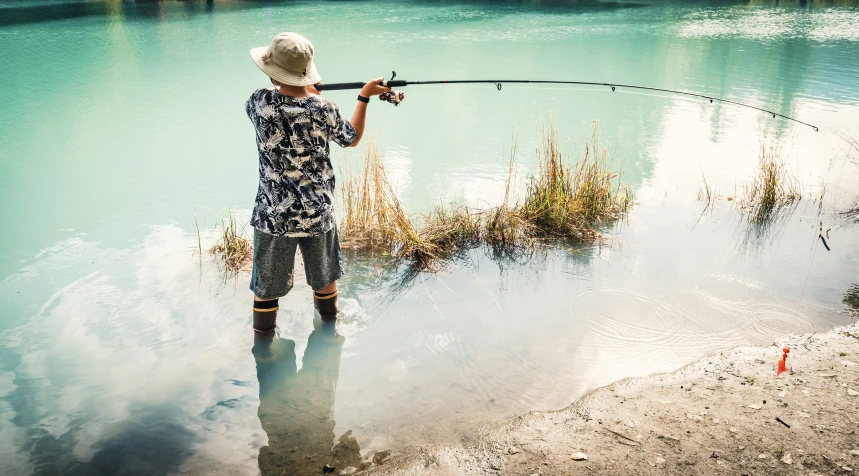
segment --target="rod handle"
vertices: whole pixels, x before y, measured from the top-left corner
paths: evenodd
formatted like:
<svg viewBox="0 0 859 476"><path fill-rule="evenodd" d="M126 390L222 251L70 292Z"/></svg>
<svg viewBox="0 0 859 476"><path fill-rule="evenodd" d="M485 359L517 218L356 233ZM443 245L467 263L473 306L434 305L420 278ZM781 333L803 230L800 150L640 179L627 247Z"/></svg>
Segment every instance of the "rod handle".
<svg viewBox="0 0 859 476"><path fill-rule="evenodd" d="M365 82L350 82L346 83L342 83L320 84L314 86L321 91L343 90L354 89L360 89L364 87Z"/></svg>
<svg viewBox="0 0 859 476"><path fill-rule="evenodd" d="M366 84L363 82L350 82L346 83L339 83L321 84L314 86L320 91L346 90L355 89L361 89ZM389 87L402 87L407 85L407 81L403 80L392 80L386 82L385 85Z"/></svg>

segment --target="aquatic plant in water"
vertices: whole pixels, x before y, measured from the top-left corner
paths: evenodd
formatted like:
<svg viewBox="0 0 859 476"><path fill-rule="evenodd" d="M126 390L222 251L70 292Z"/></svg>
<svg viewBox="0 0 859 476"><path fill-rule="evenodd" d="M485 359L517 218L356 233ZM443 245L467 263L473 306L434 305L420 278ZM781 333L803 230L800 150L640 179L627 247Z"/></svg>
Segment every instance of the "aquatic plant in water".
<svg viewBox="0 0 859 476"><path fill-rule="evenodd" d="M784 160L779 139L775 138L771 140L766 139L761 141L758 167L752 181L745 188L745 197L740 207L747 211L752 222L762 224L773 220L779 212L801 200L802 196L798 180L788 169Z"/></svg>
<svg viewBox="0 0 859 476"><path fill-rule="evenodd" d="M371 142L364 157L363 170L357 175L347 172L341 186L344 213L340 228L345 246L378 250L401 259L408 258L417 269L433 271L442 266L444 261L460 252L484 244L508 254L534 245L538 240L596 240L600 237L597 227L619 218L628 211L633 201L630 186L619 183L619 173L612 173L608 149L600 146L596 124L587 136L582 158L572 162L563 151L554 119L551 114L538 153L539 166L536 174L531 177L524 198L518 201L512 194L512 182L514 177L515 145L512 149L504 200L501 205L488 209L475 209L459 204L436 207L432 212L414 220L402 207L389 182L377 146ZM423 224L419 229L415 224L415 220Z"/></svg>
<svg viewBox="0 0 859 476"><path fill-rule="evenodd" d="M216 226L220 227L220 231L218 240L208 251L209 255L214 255L217 259L222 269L227 276L234 276L241 272L249 272L253 256L253 248L251 243L245 236L243 230L239 230L232 212L228 209L228 215L227 219L221 219L220 223ZM199 228L198 230L198 243L199 241Z"/></svg>
<svg viewBox="0 0 859 476"><path fill-rule="evenodd" d="M343 217L340 228L344 246L374 250L403 257L412 257L422 267L426 267L433 259L438 250L436 246L422 238L402 206L389 181L376 143L371 139L364 157L362 171L355 176L350 169L341 175L341 197L343 205Z"/></svg>
<svg viewBox="0 0 859 476"><path fill-rule="evenodd" d="M630 187L615 180L620 174L612 172L609 148L600 146L597 125L594 121L591 133L586 133L583 156L574 163L569 163L562 149L553 115L550 115L548 123L544 128L541 146L538 150L539 169L537 174L531 178L521 210L524 219L533 225L533 233L542 237L587 239L591 240L598 237L597 225L619 218L628 211L632 203L632 193Z"/></svg>

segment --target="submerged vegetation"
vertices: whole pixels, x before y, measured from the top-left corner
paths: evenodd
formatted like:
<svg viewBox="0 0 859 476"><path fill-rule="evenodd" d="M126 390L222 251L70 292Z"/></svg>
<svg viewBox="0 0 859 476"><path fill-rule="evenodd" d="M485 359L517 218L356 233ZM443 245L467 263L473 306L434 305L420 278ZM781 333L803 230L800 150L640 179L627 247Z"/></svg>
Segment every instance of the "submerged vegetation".
<svg viewBox="0 0 859 476"><path fill-rule="evenodd" d="M608 153L608 147L600 147L596 125L586 138L583 156L573 162L563 150L554 121L551 115L537 152L539 162L536 174L530 177L524 196L521 200L514 196L515 144L512 151L504 198L500 205L489 209L473 209L461 204L438 206L431 212L416 219L406 213L388 180L377 146L371 142L364 157L363 169L356 175L346 172L341 188L344 211L340 229L345 246L375 250L403 259L409 259L416 269L433 271L444 265L445 260L463 251L484 244L498 250L509 252L533 246L539 242L549 240L593 241L600 237L598 227L621 218L629 209L632 203L631 188L620 183L619 174L611 171L613 162Z"/></svg>
<svg viewBox="0 0 859 476"><path fill-rule="evenodd" d="M252 261L253 253L253 248L251 243L245 236L244 232L239 230L232 212L228 210L228 217L220 221L216 226L220 228L218 239L214 245L208 250L209 254L215 256L226 276L235 276L239 273L244 271L249 272L249 267ZM199 227L198 229L198 246L200 242Z"/></svg>

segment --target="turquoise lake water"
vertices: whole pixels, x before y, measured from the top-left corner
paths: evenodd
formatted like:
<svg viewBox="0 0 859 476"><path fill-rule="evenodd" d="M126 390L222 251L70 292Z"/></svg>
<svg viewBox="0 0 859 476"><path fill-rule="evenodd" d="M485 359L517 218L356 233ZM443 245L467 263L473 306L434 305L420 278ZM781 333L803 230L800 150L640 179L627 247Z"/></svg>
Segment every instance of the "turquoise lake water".
<svg viewBox="0 0 859 476"><path fill-rule="evenodd" d="M319 474L325 462L365 461L382 449L398 454L420 444L473 442L478 429L526 412L561 408L591 389L621 378L671 370L710 353L741 345L767 345L786 333L819 331L854 322L859 300L859 224L848 213L859 196L859 14L855 2L494 2L0 1L0 200L5 228L0 245L0 474L164 474L168 473ZM633 210L598 246L542 250L516 262L497 260L480 248L436 275L422 274L404 282L379 260L348 253L337 336L314 324L310 290L299 276L294 293L281 300L279 343L264 366L254 362L247 274L225 281L209 256L198 259L196 215L204 249L215 241L214 221L231 209L246 223L256 192L256 150L243 102L252 91L268 84L247 53L281 31L299 31L313 41L323 82L358 81L396 71L400 79L552 79L623 83L696 91L776 111L820 127L820 132L749 109L663 94L590 87L409 86L402 106L371 102L368 123L402 203L414 214L454 201L487 208L502 200L513 136L518 137L517 176L524 178L536 168L534 151L541 122L552 110L573 154L594 120L636 194ZM720 199L707 211L696 198L703 179L722 197L740 198L755 169L762 137L777 137L806 198L763 237L748 229L734 202ZM338 170L357 162L362 151L332 148ZM330 92L350 115L356 92ZM832 249L827 252L816 238L821 225Z"/></svg>

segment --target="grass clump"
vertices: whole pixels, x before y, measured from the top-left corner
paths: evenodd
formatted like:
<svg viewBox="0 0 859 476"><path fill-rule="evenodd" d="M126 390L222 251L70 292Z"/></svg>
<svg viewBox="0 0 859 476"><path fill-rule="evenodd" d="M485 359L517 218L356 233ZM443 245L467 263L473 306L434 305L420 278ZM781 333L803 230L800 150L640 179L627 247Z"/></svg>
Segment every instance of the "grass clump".
<svg viewBox="0 0 859 476"><path fill-rule="evenodd" d="M699 189L697 193L697 200L705 202L705 207L712 205L714 198L714 193L712 187L708 183L702 171L702 176L703 184Z"/></svg>
<svg viewBox="0 0 859 476"><path fill-rule="evenodd" d="M480 244L482 236L482 213L474 211L463 205L454 204L449 206L437 206L434 211L424 217L424 225L419 234L421 241L429 243L438 250L448 250L453 251L471 248Z"/></svg>
<svg viewBox="0 0 859 476"><path fill-rule="evenodd" d="M752 182L745 187L745 201L742 206L749 212L751 221L759 223L771 220L775 214L784 208L798 202L802 197L798 180L790 173L783 158L779 140L769 141L763 140L761 144L758 166Z"/></svg>
<svg viewBox="0 0 859 476"><path fill-rule="evenodd" d="M249 266L252 262L253 256L253 248L251 242L246 238L243 230L239 230L232 212L228 210L228 219L222 219L219 225L220 229L218 240L208 251L210 255L214 255L218 260L223 270L227 276L234 276L241 272L250 272ZM199 243L199 228L198 230L198 245Z"/></svg>
<svg viewBox="0 0 859 476"><path fill-rule="evenodd" d="M534 244L535 228L534 224L526 218L521 207L514 199L512 190L515 180L515 160L517 149L517 140L514 136L510 156L507 179L505 183L505 193L501 205L487 210L483 214L483 241L495 251L506 254L529 248Z"/></svg>
<svg viewBox="0 0 859 476"><path fill-rule="evenodd" d="M356 248L370 249L397 256L413 258L419 268L426 268L433 260L438 251L436 246L428 242L418 232L411 218L404 210L389 181L377 146L374 141L369 141L361 172L357 176L347 170L341 189L344 212L340 230L344 238L344 245Z"/></svg>
<svg viewBox="0 0 859 476"><path fill-rule="evenodd" d="M518 251L530 248L540 240L551 239L595 240L600 236L597 227L620 217L629 210L633 200L630 188L619 183L618 174L612 172L608 149L600 146L596 126L587 137L583 156L573 163L563 152L554 118L551 114L538 153L538 172L530 178L524 198L517 200L513 193L516 148L514 139L503 204L489 209L473 209L461 204L439 206L418 220L422 225L419 229L411 216L406 213L389 182L377 146L371 142L364 157L362 169L357 175L347 172L341 186L344 213L340 228L345 246L381 251L401 259L409 259L417 270L435 271L448 259L461 252L484 244L506 255L514 255Z"/></svg>
<svg viewBox="0 0 859 476"><path fill-rule="evenodd" d="M538 172L530 181L521 210L522 217L534 227L532 232L542 237L592 239L599 236L595 226L608 221L617 219L630 209L632 196L630 188L614 180L618 175L611 172L608 148L599 144L596 122L586 138L583 156L576 163L570 163L562 149L553 114L548 123L543 132L542 143L537 152L539 164Z"/></svg>

